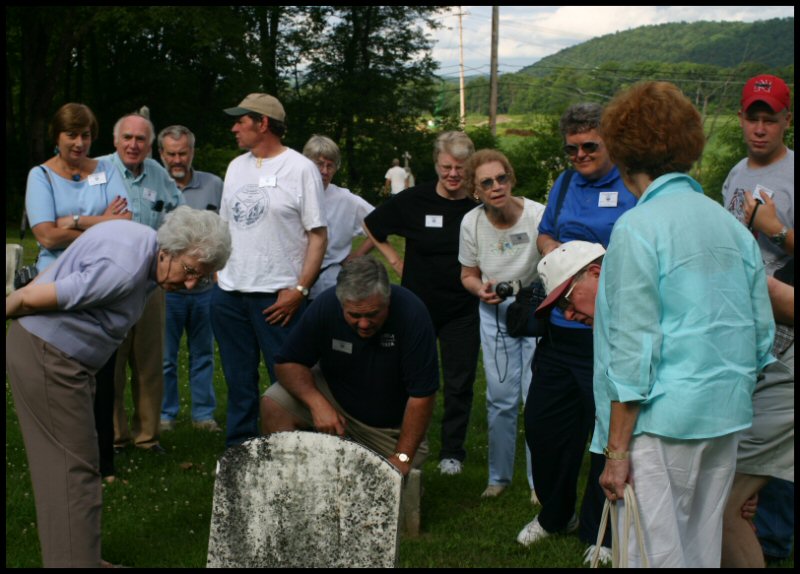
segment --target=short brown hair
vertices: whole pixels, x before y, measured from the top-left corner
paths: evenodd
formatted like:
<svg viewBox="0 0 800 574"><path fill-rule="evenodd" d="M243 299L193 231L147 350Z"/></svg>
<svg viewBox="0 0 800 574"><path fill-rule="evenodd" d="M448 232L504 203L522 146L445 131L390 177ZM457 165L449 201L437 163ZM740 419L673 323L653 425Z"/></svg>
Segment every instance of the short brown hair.
<svg viewBox="0 0 800 574"><path fill-rule="evenodd" d="M51 140L56 144L60 133L71 131L76 131L88 127L90 130L92 141L96 140L99 134L99 126L95 116L89 107L83 104L75 103L66 103L54 115L49 128L48 134Z"/></svg>
<svg viewBox="0 0 800 574"><path fill-rule="evenodd" d="M685 95L675 85L668 82L651 82L640 83L619 94L606 106L601 121L600 130L611 159L620 169L629 174L643 173L653 179L670 172L688 172L694 162L701 156L705 143L705 137L700 114Z"/></svg>
<svg viewBox="0 0 800 574"><path fill-rule="evenodd" d="M464 167L465 171L464 180L465 189L469 198L476 199L475 194L476 189L475 174L478 167L487 163L494 162L499 162L505 170L512 188L516 183L515 174L509 160L502 152L492 149L482 149L472 154L466 162Z"/></svg>

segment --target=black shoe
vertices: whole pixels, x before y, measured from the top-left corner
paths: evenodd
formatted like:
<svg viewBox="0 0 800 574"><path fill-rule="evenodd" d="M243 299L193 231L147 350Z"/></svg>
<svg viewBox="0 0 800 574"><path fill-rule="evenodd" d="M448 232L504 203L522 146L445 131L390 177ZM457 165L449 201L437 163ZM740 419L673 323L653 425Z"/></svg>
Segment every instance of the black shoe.
<svg viewBox="0 0 800 574"><path fill-rule="evenodd" d="M156 445L146 449L145 450L150 453L155 454L163 455L167 454L167 452L160 444L156 444Z"/></svg>

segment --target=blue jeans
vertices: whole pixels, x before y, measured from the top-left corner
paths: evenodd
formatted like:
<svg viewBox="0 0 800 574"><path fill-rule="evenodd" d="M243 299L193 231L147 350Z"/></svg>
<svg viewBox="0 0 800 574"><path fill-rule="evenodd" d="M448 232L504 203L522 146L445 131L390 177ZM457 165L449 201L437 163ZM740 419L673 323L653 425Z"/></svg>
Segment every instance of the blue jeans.
<svg viewBox="0 0 800 574"><path fill-rule="evenodd" d="M278 294L264 293L246 293L234 291L228 292L215 285L212 290L211 319L214 335L217 341L228 391L226 431L226 446L234 446L259 435L258 419L260 394L258 369L262 353L271 381L276 381L274 370L275 356L288 336L292 328L299 320L307 304L305 300L287 327L268 325L262 311L276 302Z"/></svg>
<svg viewBox="0 0 800 574"><path fill-rule="evenodd" d="M536 346L536 339L527 337L515 338L508 335L506 328L506 310L515 298L511 297L498 305L491 305L481 302L479 307L480 319L480 330L487 387L486 396L489 436L488 441L489 474L488 485L510 485L513 475L520 404L524 405L528 396L531 377L531 364ZM526 444L526 466L529 488L534 486L530 461L531 453Z"/></svg>
<svg viewBox="0 0 800 574"><path fill-rule="evenodd" d="M166 293L166 310L164 352L164 390L161 413L161 420L176 420L179 410L178 381L178 358L180 342L185 329L189 353L189 379L191 394L191 412L193 421L204 421L213 419L216 403L213 381L214 375L214 342L210 319L211 290L197 293Z"/></svg>

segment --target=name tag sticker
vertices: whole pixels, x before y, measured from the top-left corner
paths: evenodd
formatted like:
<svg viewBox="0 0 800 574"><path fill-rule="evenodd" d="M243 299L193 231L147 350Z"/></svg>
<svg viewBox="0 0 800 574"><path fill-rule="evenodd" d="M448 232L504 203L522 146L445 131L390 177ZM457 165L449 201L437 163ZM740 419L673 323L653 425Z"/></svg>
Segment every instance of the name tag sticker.
<svg viewBox="0 0 800 574"><path fill-rule="evenodd" d="M425 227L430 228L443 228L443 215L425 215Z"/></svg>
<svg viewBox="0 0 800 574"><path fill-rule="evenodd" d="M614 191L607 192L600 192L599 196L598 207L616 207L618 204L618 192Z"/></svg>
<svg viewBox="0 0 800 574"><path fill-rule="evenodd" d="M350 342L334 339L332 339L332 350L339 352L342 352L348 354L352 354L353 348L353 344Z"/></svg>
<svg viewBox="0 0 800 574"><path fill-rule="evenodd" d="M752 193L753 198L763 204L765 202L762 195L766 195L773 199L774 195L774 191L758 183Z"/></svg>
<svg viewBox="0 0 800 574"><path fill-rule="evenodd" d="M93 173L88 176L88 182L90 186L100 185L107 183L107 179L104 171L97 173Z"/></svg>
<svg viewBox="0 0 800 574"><path fill-rule="evenodd" d="M527 232L523 232L519 233L509 234L509 240L512 245L517 245L530 243L530 238Z"/></svg>
<svg viewBox="0 0 800 574"><path fill-rule="evenodd" d="M144 188L142 194L143 192L143 198L148 201L155 203L157 199L157 192L154 190L148 188Z"/></svg>
<svg viewBox="0 0 800 574"><path fill-rule="evenodd" d="M277 187L277 179L275 175L271 175L269 176L263 176L259 178L259 187Z"/></svg>

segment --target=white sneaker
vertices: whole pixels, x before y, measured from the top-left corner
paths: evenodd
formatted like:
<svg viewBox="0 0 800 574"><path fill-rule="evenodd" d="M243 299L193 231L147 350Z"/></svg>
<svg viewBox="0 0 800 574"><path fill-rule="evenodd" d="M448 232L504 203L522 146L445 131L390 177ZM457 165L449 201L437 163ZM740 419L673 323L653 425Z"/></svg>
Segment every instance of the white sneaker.
<svg viewBox="0 0 800 574"><path fill-rule="evenodd" d="M193 428L197 429L204 430L211 432L221 432L222 429L214 419L208 419L206 420L193 422Z"/></svg>
<svg viewBox="0 0 800 574"><path fill-rule="evenodd" d="M496 497L503 493L507 486L503 485L493 484L495 485L489 484L481 495L482 498L491 498Z"/></svg>
<svg viewBox="0 0 800 574"><path fill-rule="evenodd" d="M456 459L450 458L442 459L439 464L439 469L442 475L456 475L461 473L463 468L462 462Z"/></svg>
<svg viewBox="0 0 800 574"><path fill-rule="evenodd" d="M611 549L601 545L599 553L599 564L604 565L612 565L612 554ZM596 549L596 545L590 545L587 549L584 555L584 564L591 565L594 554Z"/></svg>
<svg viewBox="0 0 800 574"><path fill-rule="evenodd" d="M525 546L528 546L549 536L551 533L547 532L540 524L537 517L523 528L517 536L517 542ZM564 533L569 533L575 531L578 527L578 519L576 515L573 515L563 532Z"/></svg>

